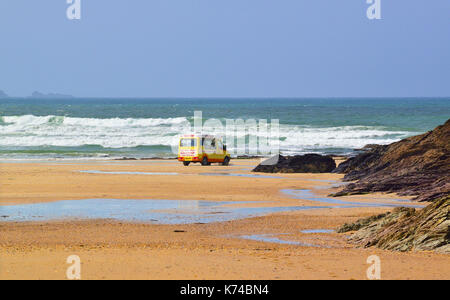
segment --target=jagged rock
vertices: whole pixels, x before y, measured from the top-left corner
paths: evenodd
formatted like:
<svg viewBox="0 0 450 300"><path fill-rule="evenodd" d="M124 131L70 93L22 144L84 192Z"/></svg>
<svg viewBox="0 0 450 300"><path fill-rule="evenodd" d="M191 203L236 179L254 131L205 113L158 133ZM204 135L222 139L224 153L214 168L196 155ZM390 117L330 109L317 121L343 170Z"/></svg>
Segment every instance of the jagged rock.
<svg viewBox="0 0 450 300"><path fill-rule="evenodd" d="M362 247L368 247L375 246L383 249L401 251L419 250L423 251L428 250L433 250L443 253L450 253L450 197L448 196L439 199L422 210L418 211L412 208L396 208L390 213L359 220L356 223L343 225L338 231L340 233L352 231L357 231L349 237L349 241Z"/></svg>
<svg viewBox="0 0 450 300"><path fill-rule="evenodd" d="M382 214L359 220L354 223L342 225L337 231L339 233L343 233L351 231L356 231L366 226L387 216L390 213L384 213L386 214Z"/></svg>
<svg viewBox="0 0 450 300"><path fill-rule="evenodd" d="M431 201L450 194L450 119L445 124L425 134L408 138L389 145L371 145L365 148L365 152L342 163L333 172L338 173L345 173L344 181L358 181L346 186L342 191L335 194L335 196L373 192L395 192L401 195L410 196L416 196L416 200L423 201Z"/></svg>
<svg viewBox="0 0 450 300"><path fill-rule="evenodd" d="M363 153L340 164L334 172L339 173L346 173L344 180L357 182L348 185L340 192L333 196L373 192L395 192L401 195L415 196L418 201L435 201L420 211L410 208L397 208L389 213L360 220L355 223L343 225L337 232L357 231L351 235L349 241L364 247L376 246L383 249L400 251L421 250L434 250L444 253L450 253L450 220L449 216L450 198L450 119L445 124L425 134L409 138L386 146L372 145L363 148Z"/></svg>
<svg viewBox="0 0 450 300"><path fill-rule="evenodd" d="M300 155L287 157L280 155L274 156L263 162L254 169L253 172L278 173L327 173L332 171L336 168L336 164L332 157L328 156L324 156L316 154L307 154L305 155Z"/></svg>

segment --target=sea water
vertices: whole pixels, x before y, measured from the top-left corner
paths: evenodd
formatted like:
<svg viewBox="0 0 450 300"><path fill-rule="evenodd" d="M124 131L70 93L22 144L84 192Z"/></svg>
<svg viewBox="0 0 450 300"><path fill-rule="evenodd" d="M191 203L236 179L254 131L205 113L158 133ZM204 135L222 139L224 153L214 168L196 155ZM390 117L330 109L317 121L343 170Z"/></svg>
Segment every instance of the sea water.
<svg viewBox="0 0 450 300"><path fill-rule="evenodd" d="M354 150L369 144L388 144L410 136L426 132L445 122L450 117L450 98L380 99L355 99L60 99L0 99L0 159L31 159L62 158L71 159L131 157L173 157L171 146L177 143L176 135L185 133L193 121L194 111L202 111L203 119L215 118L224 122L225 119L265 119L270 123L270 119L278 119L280 123L280 149L282 154L322 153L329 154L352 154ZM247 138L251 138L252 133L242 132L238 134Z"/></svg>

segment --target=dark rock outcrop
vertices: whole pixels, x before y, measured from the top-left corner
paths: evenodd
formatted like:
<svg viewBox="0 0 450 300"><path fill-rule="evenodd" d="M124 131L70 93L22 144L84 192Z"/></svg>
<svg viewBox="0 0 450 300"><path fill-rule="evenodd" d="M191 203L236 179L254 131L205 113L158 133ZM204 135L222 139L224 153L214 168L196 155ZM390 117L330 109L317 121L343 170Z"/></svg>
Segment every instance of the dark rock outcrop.
<svg viewBox="0 0 450 300"><path fill-rule="evenodd" d="M445 124L438 127L434 130L418 136L411 137L389 145L370 145L365 152L342 163L336 168L335 173L345 173L344 181L358 181L346 186L344 190L334 195L335 196L373 192L395 192L401 195L410 196L416 196L416 200L423 201L430 201L441 198L450 194L450 119Z"/></svg>
<svg viewBox="0 0 450 300"><path fill-rule="evenodd" d="M263 162L254 169L253 172L276 173L327 173L332 171L336 168L336 164L332 157L315 154L307 154L305 155L300 155L287 157L280 155L275 156Z"/></svg>
<svg viewBox="0 0 450 300"><path fill-rule="evenodd" d="M439 199L422 210L418 211L412 208L396 208L392 212L360 220L355 223L343 225L338 231L340 233L352 231L357 231L349 237L349 241L362 247L369 247L374 246L387 250L406 251L417 250L421 251L432 250L443 253L450 253L450 197L448 196Z"/></svg>

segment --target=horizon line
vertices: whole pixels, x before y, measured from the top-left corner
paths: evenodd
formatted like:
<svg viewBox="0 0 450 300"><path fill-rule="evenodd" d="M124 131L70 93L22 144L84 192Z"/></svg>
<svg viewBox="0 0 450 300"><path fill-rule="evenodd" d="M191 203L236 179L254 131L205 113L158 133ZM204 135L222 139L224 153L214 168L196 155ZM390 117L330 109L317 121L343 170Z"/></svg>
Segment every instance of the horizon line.
<svg viewBox="0 0 450 300"><path fill-rule="evenodd" d="M41 97L25 96L9 96L1 98L0 100L52 100L78 100L115 99L119 100L123 99L144 100L160 100L164 99L171 100L192 100L196 99L201 100L251 100L255 99L280 100L317 99L325 99L342 100L343 98L348 99L422 99L426 98L443 99L450 98L450 96L229 96L231 97L223 96L83 96L61 95L51 95Z"/></svg>

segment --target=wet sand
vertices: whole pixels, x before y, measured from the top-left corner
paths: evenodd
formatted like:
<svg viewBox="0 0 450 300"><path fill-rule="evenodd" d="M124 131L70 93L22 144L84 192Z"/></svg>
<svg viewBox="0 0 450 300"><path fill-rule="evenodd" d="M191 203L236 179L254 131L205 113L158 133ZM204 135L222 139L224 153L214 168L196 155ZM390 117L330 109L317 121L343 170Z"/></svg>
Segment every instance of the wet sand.
<svg viewBox="0 0 450 300"><path fill-rule="evenodd" d="M330 208L290 211L229 221L204 224L155 224L111 219L61 220L48 220L29 222L8 222L0 219L0 279L65 279L67 266L66 260L69 255L77 255L81 258L83 279L366 279L367 258L374 253L381 258L382 279L450 279L450 256L428 252L399 253L372 249L357 249L345 242L345 235L334 233L310 233L301 231L319 229L336 229L339 225L367 216L391 210L389 207L367 207L337 208L339 204L323 203L291 197L280 191L284 189L309 190L318 197L325 197L338 188L329 188L343 177L336 174L274 174L274 178L241 176L251 174L250 170L258 160L234 160L229 167L215 165L204 167L197 165L186 167L175 161L156 161L132 161L1 163L0 168L0 216L3 206L56 202L63 200L102 199L148 199L226 201L228 207L325 206ZM409 200L395 195L376 194L338 198L339 200L361 203L399 203L398 199ZM273 241L281 240L287 243L268 242L243 238L248 236L267 237ZM240 176L227 176L222 173L235 174Z"/></svg>

